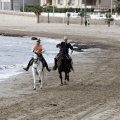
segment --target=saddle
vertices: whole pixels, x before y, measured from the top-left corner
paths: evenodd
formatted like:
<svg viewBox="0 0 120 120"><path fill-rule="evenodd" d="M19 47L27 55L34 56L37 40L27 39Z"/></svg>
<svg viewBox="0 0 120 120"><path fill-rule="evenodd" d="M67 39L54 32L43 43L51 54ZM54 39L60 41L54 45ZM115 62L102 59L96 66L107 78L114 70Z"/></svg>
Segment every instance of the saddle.
<svg viewBox="0 0 120 120"><path fill-rule="evenodd" d="M57 59L58 61L60 58L69 60L70 59L68 55L64 54L60 54L62 53L58 54Z"/></svg>

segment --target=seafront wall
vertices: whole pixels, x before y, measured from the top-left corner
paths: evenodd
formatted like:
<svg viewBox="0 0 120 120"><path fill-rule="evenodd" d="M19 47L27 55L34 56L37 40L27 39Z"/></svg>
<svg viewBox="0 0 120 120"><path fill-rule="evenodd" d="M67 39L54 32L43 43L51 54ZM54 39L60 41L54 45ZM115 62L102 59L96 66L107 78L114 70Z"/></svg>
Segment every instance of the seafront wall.
<svg viewBox="0 0 120 120"><path fill-rule="evenodd" d="M6 25L12 23L23 24L27 25L25 24L32 24L37 23L37 18L35 14L33 13L34 14L29 13L25 13L10 11L0 11L0 24L2 24L4 22ZM67 24L68 18L66 17L57 17L49 16L49 22L52 23L62 23ZM93 25L106 25L106 24L105 20L92 19L88 19L90 20L90 24ZM81 24L81 18L71 18L70 16L69 23L72 24ZM48 21L48 16L40 16L40 23L47 23ZM113 20L115 21L111 22L111 25L116 25L120 26L120 20ZM84 23L84 18L83 20L83 25Z"/></svg>

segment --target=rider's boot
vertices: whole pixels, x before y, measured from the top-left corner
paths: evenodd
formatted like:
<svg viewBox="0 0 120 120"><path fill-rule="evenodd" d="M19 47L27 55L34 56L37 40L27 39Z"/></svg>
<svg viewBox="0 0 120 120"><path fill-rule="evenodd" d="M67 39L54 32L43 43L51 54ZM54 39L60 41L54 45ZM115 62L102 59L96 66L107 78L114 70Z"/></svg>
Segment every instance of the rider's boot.
<svg viewBox="0 0 120 120"><path fill-rule="evenodd" d="M73 63L71 59L70 58L69 63L70 69L74 71L74 69L72 65Z"/></svg>
<svg viewBox="0 0 120 120"><path fill-rule="evenodd" d="M74 70L74 69L72 65L72 62L71 65L71 70L75 71Z"/></svg>
<svg viewBox="0 0 120 120"><path fill-rule="evenodd" d="M50 72L50 68L49 70L48 65L46 61L45 62L45 58L44 60L45 66L48 72Z"/></svg>
<svg viewBox="0 0 120 120"><path fill-rule="evenodd" d="M33 64L33 57L29 62L26 68L22 68L26 71L28 71L30 66Z"/></svg>
<svg viewBox="0 0 120 120"><path fill-rule="evenodd" d="M46 65L46 70L47 68L48 72L50 72L50 68L49 70L47 63Z"/></svg>
<svg viewBox="0 0 120 120"><path fill-rule="evenodd" d="M28 71L29 67L28 69L28 65L26 68L22 68L26 71Z"/></svg>
<svg viewBox="0 0 120 120"><path fill-rule="evenodd" d="M53 70L56 70L57 68L57 59L55 57L54 62Z"/></svg>

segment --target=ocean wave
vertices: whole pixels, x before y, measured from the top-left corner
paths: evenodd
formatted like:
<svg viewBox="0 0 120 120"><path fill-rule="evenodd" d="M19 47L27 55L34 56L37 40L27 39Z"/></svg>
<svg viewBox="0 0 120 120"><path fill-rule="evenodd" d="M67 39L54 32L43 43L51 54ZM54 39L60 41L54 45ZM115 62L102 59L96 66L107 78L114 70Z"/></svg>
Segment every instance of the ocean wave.
<svg viewBox="0 0 120 120"><path fill-rule="evenodd" d="M24 65L18 64L16 65L0 65L0 70L10 69L22 67Z"/></svg>

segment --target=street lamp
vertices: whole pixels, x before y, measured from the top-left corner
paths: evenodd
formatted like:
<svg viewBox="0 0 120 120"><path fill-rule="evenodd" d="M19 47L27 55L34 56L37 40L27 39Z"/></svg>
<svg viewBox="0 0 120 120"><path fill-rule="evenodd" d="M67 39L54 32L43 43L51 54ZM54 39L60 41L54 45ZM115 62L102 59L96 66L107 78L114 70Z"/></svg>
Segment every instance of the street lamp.
<svg viewBox="0 0 120 120"><path fill-rule="evenodd" d="M53 6L53 17L54 15L54 4Z"/></svg>
<svg viewBox="0 0 120 120"><path fill-rule="evenodd" d="M82 11L82 0L80 0L80 1L81 13Z"/></svg>
<svg viewBox="0 0 120 120"><path fill-rule="evenodd" d="M0 1L0 11L1 9L1 0Z"/></svg>
<svg viewBox="0 0 120 120"><path fill-rule="evenodd" d="M85 24L86 22L86 0L85 1Z"/></svg>
<svg viewBox="0 0 120 120"><path fill-rule="evenodd" d="M48 13L48 24L50 22L49 17L49 4L45 4L44 3L43 8L46 8L46 10Z"/></svg>
<svg viewBox="0 0 120 120"><path fill-rule="evenodd" d="M23 13L24 11L24 0L23 1Z"/></svg>
<svg viewBox="0 0 120 120"><path fill-rule="evenodd" d="M111 1L111 16L112 14L112 0Z"/></svg>

